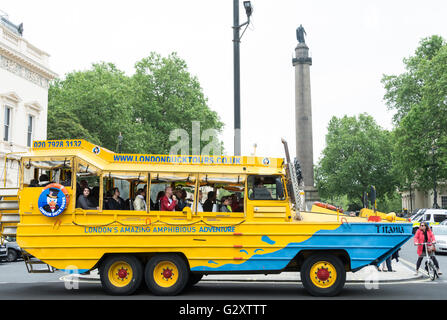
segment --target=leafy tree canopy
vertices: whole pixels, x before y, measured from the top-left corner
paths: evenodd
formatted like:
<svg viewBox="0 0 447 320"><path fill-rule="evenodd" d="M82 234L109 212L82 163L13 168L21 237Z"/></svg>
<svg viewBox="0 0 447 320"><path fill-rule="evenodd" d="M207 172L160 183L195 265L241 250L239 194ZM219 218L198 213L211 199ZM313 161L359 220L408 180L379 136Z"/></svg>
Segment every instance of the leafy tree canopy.
<svg viewBox="0 0 447 320"><path fill-rule="evenodd" d="M182 129L192 136L192 121L200 121L201 132L210 128L215 129L217 133L221 132L223 125L216 112L210 110L198 79L190 75L185 62L174 53L165 58L153 53L135 64L135 75L128 76L113 64L104 62L92 65L91 70L70 72L63 80L58 79L52 83L49 90L48 139L76 139L83 138L109 149L117 151L118 142L117 137L121 133L123 137L121 152L144 153L169 153L171 146L177 142L169 140L170 133L175 129Z"/></svg>
<svg viewBox="0 0 447 320"><path fill-rule="evenodd" d="M393 156L393 163L398 173L401 186L408 188L413 183L418 189L427 190L433 187L433 178L447 180L447 59L447 44L440 36L432 36L421 41L419 46L412 57L404 60L406 71L400 75L384 76L383 81L386 90L385 99L390 109L396 110L394 139L395 145Z"/></svg>
<svg viewBox="0 0 447 320"><path fill-rule="evenodd" d="M361 200L364 192L369 192L371 185L376 186L377 199L384 199L386 194L391 194L395 189L395 180L391 169L391 153L392 149L391 134L377 125L373 118L366 114L361 114L357 117L348 117L338 118L334 117L330 120L326 137L326 146L322 153L322 157L316 167L316 185L322 198L338 197L346 195L349 201L361 204Z"/></svg>

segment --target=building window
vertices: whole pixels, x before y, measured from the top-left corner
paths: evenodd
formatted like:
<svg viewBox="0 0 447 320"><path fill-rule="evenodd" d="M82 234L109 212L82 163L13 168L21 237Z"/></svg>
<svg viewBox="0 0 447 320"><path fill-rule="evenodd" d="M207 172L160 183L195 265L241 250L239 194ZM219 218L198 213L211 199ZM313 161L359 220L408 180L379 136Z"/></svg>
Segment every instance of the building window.
<svg viewBox="0 0 447 320"><path fill-rule="evenodd" d="M28 120L27 137L27 146L30 147L31 147L33 139L34 123L35 123L34 118L34 116L30 115L28 115Z"/></svg>
<svg viewBox="0 0 447 320"><path fill-rule="evenodd" d="M10 131L11 121L11 107L5 106L5 110L4 125L4 141L10 141L10 135L11 129Z"/></svg>
<svg viewBox="0 0 447 320"><path fill-rule="evenodd" d="M441 196L441 206L443 209L447 209L447 196Z"/></svg>

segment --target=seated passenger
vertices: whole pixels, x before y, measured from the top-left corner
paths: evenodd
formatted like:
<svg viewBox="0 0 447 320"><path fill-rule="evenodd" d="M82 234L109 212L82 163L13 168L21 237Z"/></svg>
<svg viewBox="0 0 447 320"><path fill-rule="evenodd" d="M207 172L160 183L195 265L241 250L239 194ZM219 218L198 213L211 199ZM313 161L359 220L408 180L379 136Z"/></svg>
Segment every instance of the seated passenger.
<svg viewBox="0 0 447 320"><path fill-rule="evenodd" d="M35 179L33 179L29 182L31 183L27 186L30 187L39 187L39 181Z"/></svg>
<svg viewBox="0 0 447 320"><path fill-rule="evenodd" d="M231 197L229 196L225 197L223 197L221 201L222 202L221 207L220 213L221 212L232 212L231 205Z"/></svg>
<svg viewBox="0 0 447 320"><path fill-rule="evenodd" d="M165 188L165 194L161 199L161 211L174 211L177 204L177 199L175 195L173 195L173 193L172 188L168 186L168 187Z"/></svg>
<svg viewBox="0 0 447 320"><path fill-rule="evenodd" d="M204 212L204 210L201 202L202 200L203 195L202 190L199 190L198 199L198 203L197 212ZM192 209L194 213L195 207L195 202L193 205L193 209Z"/></svg>
<svg viewBox="0 0 447 320"><path fill-rule="evenodd" d="M252 196L254 200L273 200L273 198L270 192L264 185L264 179L262 176L256 183L253 189L253 194Z"/></svg>
<svg viewBox="0 0 447 320"><path fill-rule="evenodd" d="M90 193L90 189L87 187L83 189L83 194L80 195L77 200L76 206L77 208L81 208L85 210L99 210L99 207L94 207L94 205L90 202L89 197Z"/></svg>
<svg viewBox="0 0 447 320"><path fill-rule="evenodd" d="M186 192L187 191L183 192L185 190L180 189L176 189L173 193L174 193L178 200L175 209L177 211L182 211L183 209L183 208L187 206L186 197Z"/></svg>
<svg viewBox="0 0 447 320"><path fill-rule="evenodd" d="M145 211L147 210L146 203L145 199L146 193L144 189L138 189L136 198L135 199L133 203L134 210L137 211Z"/></svg>
<svg viewBox="0 0 447 320"><path fill-rule="evenodd" d="M99 204L99 186L96 186L91 189L90 197L89 195L89 197L91 202L94 206L98 206Z"/></svg>
<svg viewBox="0 0 447 320"><path fill-rule="evenodd" d="M39 178L40 186L43 187L49 185L51 182L50 183L48 175L44 174L42 174Z"/></svg>
<svg viewBox="0 0 447 320"><path fill-rule="evenodd" d="M212 212L213 210L213 204L215 203L216 199L216 194L214 191L210 191L209 193L208 191L208 196L206 201L204 202L203 207L204 211L207 212Z"/></svg>
<svg viewBox="0 0 447 320"><path fill-rule="evenodd" d="M118 188L113 188L112 191L112 197L109 198L107 202L108 210L124 210L124 201L120 196L120 192Z"/></svg>
<svg viewBox="0 0 447 320"><path fill-rule="evenodd" d="M161 198L163 198L165 194L165 192L163 191L159 191L157 195L156 202L154 208L154 210L159 211L161 207Z"/></svg>

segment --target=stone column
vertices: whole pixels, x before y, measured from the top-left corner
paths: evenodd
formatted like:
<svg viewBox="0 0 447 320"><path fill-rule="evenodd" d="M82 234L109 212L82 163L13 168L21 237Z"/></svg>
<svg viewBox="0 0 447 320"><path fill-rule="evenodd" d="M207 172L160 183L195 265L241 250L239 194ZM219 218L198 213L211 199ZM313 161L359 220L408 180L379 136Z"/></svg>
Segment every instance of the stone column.
<svg viewBox="0 0 447 320"><path fill-rule="evenodd" d="M310 67L312 64L312 59L309 55L309 49L306 43L298 43L295 50L296 56L293 60L293 65L295 68L295 107L296 141L296 156L301 166L303 178L306 203L306 209L309 210L313 202L319 200L318 192L314 186L313 151L312 126L311 88L310 81Z"/></svg>

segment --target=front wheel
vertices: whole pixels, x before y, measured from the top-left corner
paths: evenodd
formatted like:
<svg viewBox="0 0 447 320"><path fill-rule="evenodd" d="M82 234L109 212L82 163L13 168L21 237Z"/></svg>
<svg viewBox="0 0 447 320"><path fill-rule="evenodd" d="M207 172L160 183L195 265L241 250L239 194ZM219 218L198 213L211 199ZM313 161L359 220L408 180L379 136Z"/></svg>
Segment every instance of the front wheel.
<svg viewBox="0 0 447 320"><path fill-rule="evenodd" d="M316 254L307 258L304 262L301 268L301 280L305 288L311 295L328 297L338 295L344 286L346 279L346 272L343 264L339 258L330 254Z"/></svg>
<svg viewBox="0 0 447 320"><path fill-rule="evenodd" d="M159 254L151 258L148 262L145 269L145 280L148 287L151 292L156 295L163 295L170 296L179 294L184 289L188 283L190 271L184 259L178 255L174 254Z"/></svg>
<svg viewBox="0 0 447 320"><path fill-rule="evenodd" d="M437 277L437 272L432 261L428 261L427 264L427 270L426 268L429 277L433 282L436 277Z"/></svg>

